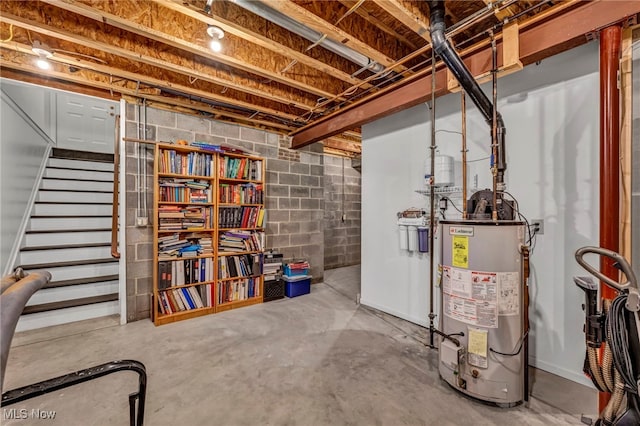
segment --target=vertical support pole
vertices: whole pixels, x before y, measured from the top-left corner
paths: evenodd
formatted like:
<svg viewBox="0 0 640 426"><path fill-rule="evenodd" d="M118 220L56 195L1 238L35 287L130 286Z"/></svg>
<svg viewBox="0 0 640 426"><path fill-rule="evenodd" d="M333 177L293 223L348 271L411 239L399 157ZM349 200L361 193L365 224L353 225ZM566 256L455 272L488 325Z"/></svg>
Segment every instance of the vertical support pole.
<svg viewBox="0 0 640 426"><path fill-rule="evenodd" d="M462 217L463 219L467 219L467 149L467 141L466 118L466 101L464 88L461 92L461 116L462 124L461 122L462 144L462 212L463 210Z"/></svg>
<svg viewBox="0 0 640 426"><path fill-rule="evenodd" d="M429 317L429 347L435 348L434 341L435 326L434 323L435 316L434 309L434 288L435 284L434 279L434 234L436 229L435 220L435 192L434 187L436 182L435 171L436 133L435 93L436 89L436 58L435 49L432 48L431 57L431 121L430 168L431 178L429 203L430 201L429 238L429 247L430 251L429 260L429 302L430 306Z"/></svg>
<svg viewBox="0 0 640 426"><path fill-rule="evenodd" d="M621 38L621 26L613 25L602 30L600 36L600 207L600 246L614 251L619 251L619 174L620 166L619 121L620 117L618 79ZM619 272L614 266L611 259L601 256L600 268L602 273L614 280L618 280ZM601 283L602 297L606 299L612 299L616 296L613 290ZM599 411L603 410L610 398L610 393L599 393Z"/></svg>

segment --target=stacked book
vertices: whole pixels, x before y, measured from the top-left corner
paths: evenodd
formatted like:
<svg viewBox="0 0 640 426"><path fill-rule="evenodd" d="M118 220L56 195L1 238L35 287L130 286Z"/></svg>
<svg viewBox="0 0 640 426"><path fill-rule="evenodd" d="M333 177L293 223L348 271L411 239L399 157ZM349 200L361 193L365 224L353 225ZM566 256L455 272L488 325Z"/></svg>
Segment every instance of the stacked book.
<svg viewBox="0 0 640 426"><path fill-rule="evenodd" d="M300 277L307 276L310 267L309 263L305 260L299 260L285 265L284 272L285 276L290 277Z"/></svg>
<svg viewBox="0 0 640 426"><path fill-rule="evenodd" d="M183 207L179 206L171 205L169 206L162 206L158 208L158 222L160 231L175 230L212 228L212 215L213 209L210 207L188 206Z"/></svg>
<svg viewBox="0 0 640 426"><path fill-rule="evenodd" d="M159 260L163 260L170 259L178 257L180 253L180 249L190 246L192 244L189 240L185 239L181 239L178 233L170 235L158 237L158 256Z"/></svg>
<svg viewBox="0 0 640 426"><path fill-rule="evenodd" d="M265 281L272 281L278 279L282 274L283 254L273 253L265 253L264 258L263 268L264 278Z"/></svg>
<svg viewBox="0 0 640 426"><path fill-rule="evenodd" d="M181 179L171 178L163 178L159 180L159 196L161 202L173 202L196 203L209 203L213 202L209 182L204 180Z"/></svg>
<svg viewBox="0 0 640 426"><path fill-rule="evenodd" d="M260 232L241 230L235 231L227 231L220 234L218 247L219 251L228 252L261 251L262 250L265 232Z"/></svg>

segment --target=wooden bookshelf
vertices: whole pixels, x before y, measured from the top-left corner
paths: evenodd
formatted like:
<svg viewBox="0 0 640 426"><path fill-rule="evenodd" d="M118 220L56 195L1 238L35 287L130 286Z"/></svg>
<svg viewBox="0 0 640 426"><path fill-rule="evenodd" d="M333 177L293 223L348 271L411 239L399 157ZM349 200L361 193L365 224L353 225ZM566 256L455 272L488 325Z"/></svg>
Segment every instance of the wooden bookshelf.
<svg viewBox="0 0 640 426"><path fill-rule="evenodd" d="M221 153L189 146L156 144L154 162L154 222L153 322L160 325L263 302L264 281L262 273L264 238L264 158L236 153ZM184 252L197 251L196 255L183 256Z"/></svg>

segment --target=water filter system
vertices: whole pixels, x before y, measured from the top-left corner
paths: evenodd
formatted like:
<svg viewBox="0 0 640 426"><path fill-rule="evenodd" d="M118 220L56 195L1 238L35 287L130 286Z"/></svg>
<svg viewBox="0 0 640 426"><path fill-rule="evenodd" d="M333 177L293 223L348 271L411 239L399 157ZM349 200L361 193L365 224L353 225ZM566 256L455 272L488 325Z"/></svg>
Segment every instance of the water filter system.
<svg viewBox="0 0 640 426"><path fill-rule="evenodd" d="M426 212L419 209L410 209L397 213L398 219L398 230L399 246L400 250L412 253L427 253L429 245L428 242L428 232Z"/></svg>

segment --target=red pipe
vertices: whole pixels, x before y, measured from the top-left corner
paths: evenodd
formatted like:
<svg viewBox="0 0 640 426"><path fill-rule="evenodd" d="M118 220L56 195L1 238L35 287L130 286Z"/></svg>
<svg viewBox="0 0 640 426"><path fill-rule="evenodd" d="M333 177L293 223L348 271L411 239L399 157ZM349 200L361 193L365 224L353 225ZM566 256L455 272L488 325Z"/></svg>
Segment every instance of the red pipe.
<svg viewBox="0 0 640 426"><path fill-rule="evenodd" d="M619 251L619 160L620 152L619 129L620 108L619 103L618 76L622 28L618 25L613 25L602 30L600 34L600 208L600 246L615 251ZM619 272L609 258L601 257L600 269L607 277L617 280ZM616 295L615 291L601 283L602 297L608 299L613 299ZM599 410L603 410L610 397L610 393L599 393Z"/></svg>

